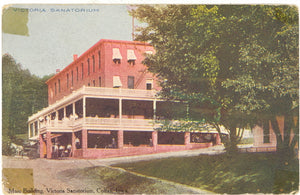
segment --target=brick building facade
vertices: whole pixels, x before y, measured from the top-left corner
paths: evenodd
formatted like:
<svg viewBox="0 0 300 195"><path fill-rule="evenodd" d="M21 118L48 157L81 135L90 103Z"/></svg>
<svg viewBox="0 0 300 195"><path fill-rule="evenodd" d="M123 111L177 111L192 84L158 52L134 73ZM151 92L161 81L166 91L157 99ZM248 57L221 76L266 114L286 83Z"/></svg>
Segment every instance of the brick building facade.
<svg viewBox="0 0 300 195"><path fill-rule="evenodd" d="M131 41L101 40L80 56L74 55L73 60L67 67L60 71L46 82L48 86L48 107L29 117L28 124L29 139L34 140L39 140L40 146L40 157L55 158L61 156L84 158L96 158L144 154L208 147L214 144L220 144L220 139L216 131L202 132L157 132L159 125L158 119L161 119L162 108L166 106L166 102L158 97L157 93L160 89L157 79L152 73L148 72L146 67L142 62L147 56L155 53L154 48L147 43Z"/></svg>

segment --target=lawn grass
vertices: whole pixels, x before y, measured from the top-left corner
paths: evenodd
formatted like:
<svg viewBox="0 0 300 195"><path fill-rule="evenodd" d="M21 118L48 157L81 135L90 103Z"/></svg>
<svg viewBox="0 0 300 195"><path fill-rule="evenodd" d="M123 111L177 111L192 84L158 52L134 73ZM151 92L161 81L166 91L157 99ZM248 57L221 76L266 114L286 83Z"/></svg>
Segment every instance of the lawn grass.
<svg viewBox="0 0 300 195"><path fill-rule="evenodd" d="M94 167L90 167L79 169L70 169L63 171L58 174L60 179L78 188L93 190L94 193L100 194L104 193L113 194L117 193L134 194L193 194L197 193L197 191L187 188L167 183L161 181L148 178L133 174L129 172L122 170L109 167L99 166Z"/></svg>
<svg viewBox="0 0 300 195"><path fill-rule="evenodd" d="M121 164L113 165L135 172L168 180L219 193L290 193L294 191L298 191L299 176L298 167L298 160L287 162L283 165L279 165L275 154L271 153L241 153L232 157L225 154L217 155L202 155L194 157L188 157L161 159L149 161L144 161L135 163Z"/></svg>

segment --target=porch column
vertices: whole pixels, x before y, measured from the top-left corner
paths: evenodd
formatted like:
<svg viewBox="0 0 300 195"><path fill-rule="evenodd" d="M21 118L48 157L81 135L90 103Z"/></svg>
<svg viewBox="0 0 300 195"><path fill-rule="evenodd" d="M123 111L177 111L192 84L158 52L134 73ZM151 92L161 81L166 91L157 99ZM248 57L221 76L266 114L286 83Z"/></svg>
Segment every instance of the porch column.
<svg viewBox="0 0 300 195"><path fill-rule="evenodd" d="M47 158L50 159L51 159L52 155L52 147L51 136L51 132L46 132L47 147Z"/></svg>
<svg viewBox="0 0 300 195"><path fill-rule="evenodd" d="M39 119L38 121L37 119L37 135L39 135L40 123Z"/></svg>
<svg viewBox="0 0 300 195"><path fill-rule="evenodd" d="M84 95L83 100L83 119L85 123L86 113L86 98Z"/></svg>
<svg viewBox="0 0 300 195"><path fill-rule="evenodd" d="M66 118L66 107L63 108L64 113L62 114L64 114L63 117L64 118Z"/></svg>
<svg viewBox="0 0 300 195"><path fill-rule="evenodd" d="M219 133L217 133L216 136L216 145L220 145L221 143L221 139Z"/></svg>
<svg viewBox="0 0 300 195"><path fill-rule="evenodd" d="M120 98L119 101L119 118L120 122L119 120L120 123L121 128L122 126L122 98Z"/></svg>
<svg viewBox="0 0 300 195"><path fill-rule="evenodd" d="M185 132L184 135L184 143L188 148L190 145L190 132Z"/></svg>
<svg viewBox="0 0 300 195"><path fill-rule="evenodd" d="M119 150L121 148L123 148L123 130L118 130L118 146Z"/></svg>
<svg viewBox="0 0 300 195"><path fill-rule="evenodd" d="M28 123L28 133L29 139L31 136L30 127L31 123Z"/></svg>
<svg viewBox="0 0 300 195"><path fill-rule="evenodd" d="M74 155L76 148L75 141L76 137L74 132L72 132L72 139L71 137L72 141L71 140L72 144L72 150L71 148L72 152L71 150L71 156L74 157Z"/></svg>
<svg viewBox="0 0 300 195"><path fill-rule="evenodd" d="M55 121L58 122L58 120L59 116L58 111L55 111Z"/></svg>
<svg viewBox="0 0 300 195"><path fill-rule="evenodd" d="M153 119L155 122L156 118L156 98L153 102Z"/></svg>
<svg viewBox="0 0 300 195"><path fill-rule="evenodd" d="M87 131L88 130L84 129L82 131L82 141L81 139L82 145L83 155L84 155L87 149L88 144L88 140Z"/></svg>
<svg viewBox="0 0 300 195"><path fill-rule="evenodd" d="M154 151L158 150L157 149L158 139L158 132L157 131L153 131L152 134L152 139Z"/></svg>
<svg viewBox="0 0 300 195"><path fill-rule="evenodd" d="M33 123L33 132L32 133L34 137L35 135L36 128L35 125L35 120Z"/></svg>
<svg viewBox="0 0 300 195"><path fill-rule="evenodd" d="M39 141L40 149L39 154L40 152L40 158L44 158L44 150L45 144L43 139L43 135L41 133L39 136Z"/></svg>
<svg viewBox="0 0 300 195"><path fill-rule="evenodd" d="M72 103L72 108L73 114L72 112L74 118L75 116L75 112L76 114L75 109L75 103L76 102Z"/></svg>

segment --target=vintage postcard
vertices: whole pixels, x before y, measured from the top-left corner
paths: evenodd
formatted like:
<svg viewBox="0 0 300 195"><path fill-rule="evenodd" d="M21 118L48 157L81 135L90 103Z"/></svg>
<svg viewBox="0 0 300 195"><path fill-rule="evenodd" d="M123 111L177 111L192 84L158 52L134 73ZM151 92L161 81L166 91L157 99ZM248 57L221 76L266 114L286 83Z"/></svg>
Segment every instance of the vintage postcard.
<svg viewBox="0 0 300 195"><path fill-rule="evenodd" d="M133 194L215 194L298 193L299 187L299 62L299 8L293 4L264 5L250 4L193 4L12 4L2 6L2 194L112 194L116 193Z"/></svg>

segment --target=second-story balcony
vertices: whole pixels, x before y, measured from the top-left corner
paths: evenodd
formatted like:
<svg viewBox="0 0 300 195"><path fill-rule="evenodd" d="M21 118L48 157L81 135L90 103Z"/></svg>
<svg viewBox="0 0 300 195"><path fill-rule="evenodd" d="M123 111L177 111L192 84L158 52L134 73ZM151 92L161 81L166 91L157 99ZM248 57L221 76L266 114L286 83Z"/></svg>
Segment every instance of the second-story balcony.
<svg viewBox="0 0 300 195"><path fill-rule="evenodd" d="M159 123L155 123L153 119L144 119L112 118L89 117L88 117L84 118L76 119L69 119L67 118L63 120L51 120L47 122L40 123L40 133L43 133L47 131L56 132L72 132L78 130L84 129L95 130L115 130L138 131L152 131L160 125Z"/></svg>

